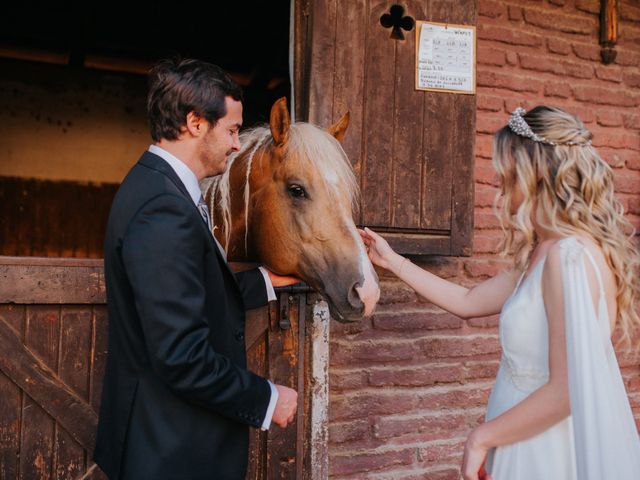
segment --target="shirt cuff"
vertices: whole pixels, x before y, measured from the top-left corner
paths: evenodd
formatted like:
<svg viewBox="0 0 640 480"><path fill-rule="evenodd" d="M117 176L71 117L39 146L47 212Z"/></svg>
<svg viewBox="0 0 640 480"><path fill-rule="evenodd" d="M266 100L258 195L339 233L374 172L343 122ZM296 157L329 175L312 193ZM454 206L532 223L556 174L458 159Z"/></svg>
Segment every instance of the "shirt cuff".
<svg viewBox="0 0 640 480"><path fill-rule="evenodd" d="M263 267L259 267L259 269L262 274L263 275L267 292L268 302L277 300L276 294L270 278L269 277L267 270Z"/></svg>
<svg viewBox="0 0 640 480"><path fill-rule="evenodd" d="M269 380L268 381L269 385L271 389L271 395L270 400L263 423L262 422L261 430L268 430L270 427L275 408L279 395L278 391L274 384Z"/></svg>

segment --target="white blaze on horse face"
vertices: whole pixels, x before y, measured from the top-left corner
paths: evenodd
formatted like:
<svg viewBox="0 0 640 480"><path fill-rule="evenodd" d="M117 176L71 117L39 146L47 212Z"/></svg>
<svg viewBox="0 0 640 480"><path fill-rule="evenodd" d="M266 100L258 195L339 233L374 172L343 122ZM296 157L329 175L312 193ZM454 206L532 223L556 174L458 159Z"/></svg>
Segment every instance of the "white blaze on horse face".
<svg viewBox="0 0 640 480"><path fill-rule="evenodd" d="M364 244L353 223L350 216L345 215L344 220L349 229L358 248L358 255L360 266L360 270L364 278L362 286L355 288L358 294L365 307L364 316L371 316L380 296L380 291L378 283L376 280L374 270L366 252Z"/></svg>

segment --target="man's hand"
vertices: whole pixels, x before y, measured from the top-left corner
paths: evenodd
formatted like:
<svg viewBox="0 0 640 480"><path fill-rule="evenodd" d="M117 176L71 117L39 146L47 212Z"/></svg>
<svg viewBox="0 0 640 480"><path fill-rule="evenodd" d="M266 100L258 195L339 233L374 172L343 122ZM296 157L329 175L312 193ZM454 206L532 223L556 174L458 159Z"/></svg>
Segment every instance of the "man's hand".
<svg viewBox="0 0 640 480"><path fill-rule="evenodd" d="M302 280L296 277L290 276L285 276L277 274L266 268L273 287L280 287L287 286L295 284L302 282Z"/></svg>
<svg viewBox="0 0 640 480"><path fill-rule="evenodd" d="M290 388L280 385L275 385L278 392L278 398L271 421L282 428L284 428L294 420L297 409L297 399L298 395L296 391Z"/></svg>

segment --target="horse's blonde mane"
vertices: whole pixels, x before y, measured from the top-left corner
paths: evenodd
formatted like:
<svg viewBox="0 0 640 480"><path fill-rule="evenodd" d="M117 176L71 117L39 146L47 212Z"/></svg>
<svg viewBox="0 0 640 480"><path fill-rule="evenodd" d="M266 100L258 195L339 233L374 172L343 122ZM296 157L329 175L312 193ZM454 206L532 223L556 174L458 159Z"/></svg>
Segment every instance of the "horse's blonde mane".
<svg viewBox="0 0 640 480"><path fill-rule="evenodd" d="M313 169L321 174L336 196L347 194L353 211L357 211L359 203L359 191L358 184L351 165L340 143L333 136L313 125L302 121L291 125L289 131L289 137L283 162L295 156L305 168ZM237 158L246 158L246 178L244 192L245 228L245 252L247 247L248 223L248 214L250 194L249 177L256 152L262 147L273 141L269 126L259 126L245 131L240 135L241 149L229 157L226 170L220 175L204 179L201 183L201 187L206 196L210 190L208 206L213 218L214 205L220 208L222 215L225 249L228 250L231 231L230 190L230 170Z"/></svg>

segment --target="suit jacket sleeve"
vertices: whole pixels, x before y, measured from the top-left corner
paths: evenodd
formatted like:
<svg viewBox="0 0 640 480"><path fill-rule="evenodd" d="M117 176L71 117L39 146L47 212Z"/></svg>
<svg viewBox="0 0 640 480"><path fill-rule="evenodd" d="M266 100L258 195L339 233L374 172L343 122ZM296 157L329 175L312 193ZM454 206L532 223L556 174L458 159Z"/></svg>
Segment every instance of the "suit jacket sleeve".
<svg viewBox="0 0 640 480"><path fill-rule="evenodd" d="M183 198L176 195L164 194L151 200L140 209L130 223L122 241L122 260L132 288L151 365L154 371L176 394L237 421L259 427L265 415L270 400L270 388L267 380L239 367L228 358L216 352L209 341L210 330L205 316L204 255L207 239L202 233L197 211Z"/></svg>
<svg viewBox="0 0 640 480"><path fill-rule="evenodd" d="M242 293L244 304L247 310L264 306L268 303L267 292L264 277L258 268L240 272L235 274L236 280Z"/></svg>

